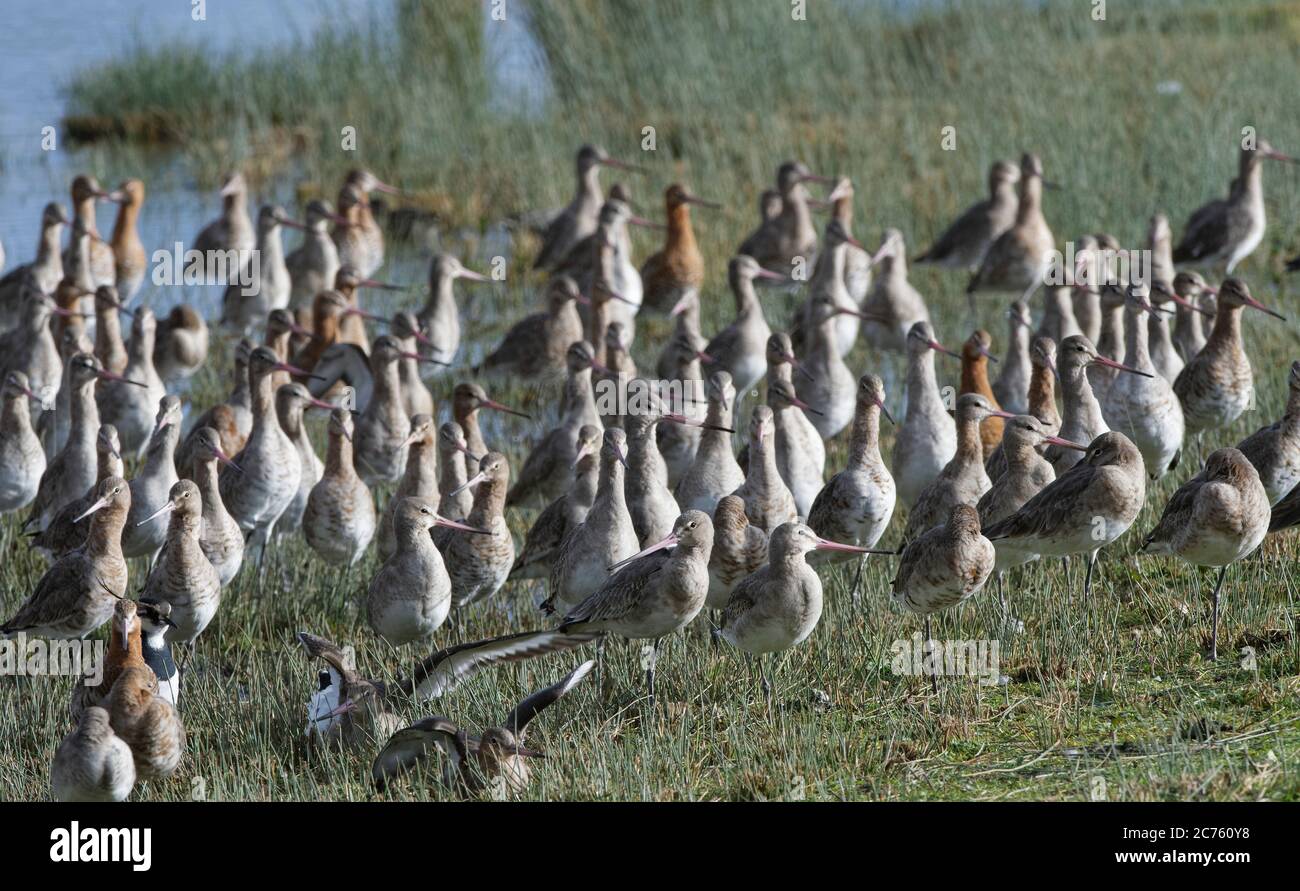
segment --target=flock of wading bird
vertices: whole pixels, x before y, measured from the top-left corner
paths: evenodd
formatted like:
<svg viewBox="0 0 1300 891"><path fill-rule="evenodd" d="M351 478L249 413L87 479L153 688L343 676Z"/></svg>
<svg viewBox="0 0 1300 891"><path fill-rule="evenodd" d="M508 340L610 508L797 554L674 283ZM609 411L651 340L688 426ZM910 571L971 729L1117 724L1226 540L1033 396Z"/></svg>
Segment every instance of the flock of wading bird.
<svg viewBox="0 0 1300 891"><path fill-rule="evenodd" d="M637 217L621 185L601 193L602 168L637 169L587 145L576 155L577 194L539 233L545 298L451 393L451 418L440 425L423 369L455 363L462 337L455 283L485 280L448 254L433 257L424 307L381 319L358 299L385 259L370 193L397 191L362 169L348 175L336 202L310 201L301 223L273 204L248 217L246 182L236 173L222 189L223 213L194 239L196 250L260 251L257 286L227 288L221 322L239 340L229 398L200 412L184 433L178 388L207 358L207 323L187 304L160 320L133 301L146 267L137 225L145 190L138 179L107 193L88 175L72 182L71 244L60 238L69 218L56 202L44 209L37 257L0 280L4 383L0 446L0 512L27 511L22 530L50 567L0 631L79 639L110 621L108 669L101 685L76 689L72 730L53 758L56 797L124 799L135 782L171 775L185 748L173 645L193 650L248 555L263 569L267 549L298 531L323 561L351 567L374 542L382 563L370 581L364 607L372 631L393 647L427 643L452 613L493 597L509 579L545 579L549 629L454 645L427 657L395 685L362 676L345 648L301 632L307 655L327 664L309 706L308 736L356 746L387 738L372 771L380 787L440 748L448 780L468 789L490 782L518 792L529 782L528 722L588 674L592 661L522 702L500 726L473 737L440 715L401 729L394 702L435 698L481 667L620 637L645 640L649 707L653 710L656 645L709 609L716 637L747 653L760 657L796 646L816 629L824 603L818 568L857 559L856 597L866 554L897 560L892 599L925 619L970 597L1011 568L1044 557L1085 556L1087 595L1098 551L1126 533L1144 503L1147 482L1186 464L1186 434L1215 436L1249 407L1255 387L1240 333L1244 308L1272 314L1231 271L1264 237L1263 161L1291 160L1263 142L1243 151L1229 195L1193 213L1177 246L1162 214L1150 222L1150 282L1127 281L1111 236L1079 238L1071 284L1045 285L1057 242L1042 213L1043 168L1035 155L992 166L988 198L969 208L916 262L972 272L968 291L1012 293L1006 355L990 380L991 336L976 329L957 352L940 345L921 294L909 282L903 233L889 228L873 253L851 236L853 185L783 162L754 229L728 263L736 318L710 340L699 329L704 261L692 232L691 207L717 207L678 183L666 188L666 227ZM1287 414L1230 448L1218 448L1174 495L1140 550L1217 568L1209 658L1216 656L1219 597L1227 567L1256 550L1267 533L1300 521L1300 362L1292 364ZM477 382L498 376L563 383L559 417L513 476L507 457L484 442L480 411L512 413ZM861 337L880 360L906 359L906 406L889 465L878 447L881 414L891 421L881 377L851 373L843 358ZM639 312L668 313L675 321L652 377L699 386L656 388L640 377L629 353ZM602 415L593 390L604 382L650 394L639 411ZM783 287L796 299L787 333L770 329L756 288ZM636 267L628 225L665 228L665 246ZM960 395L948 405L936 380L936 352L961 360ZM749 410L746 449L733 450L736 407L763 378L767 397ZM323 463L309 440L304 413L328 411L328 447ZM848 428L848 462L827 479L825 442ZM543 507L518 550L504 512ZM900 499L909 511L900 546L877 550ZM95 228L98 200L121 204L108 241ZM148 558L144 584L128 592L128 558ZM1217 289L1188 266L1225 267ZM283 228L302 229L302 245L285 254ZM1036 329L1027 302L1041 287L1044 305ZM830 211L820 239L813 221L819 207ZM372 341L365 322L388 327Z"/></svg>

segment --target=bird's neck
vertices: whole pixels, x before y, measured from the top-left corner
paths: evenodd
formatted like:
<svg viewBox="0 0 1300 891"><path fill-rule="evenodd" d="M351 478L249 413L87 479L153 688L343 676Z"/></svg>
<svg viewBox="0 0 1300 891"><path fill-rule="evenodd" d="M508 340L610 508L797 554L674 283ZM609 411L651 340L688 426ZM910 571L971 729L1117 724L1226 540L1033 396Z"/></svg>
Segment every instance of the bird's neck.
<svg viewBox="0 0 1300 891"><path fill-rule="evenodd" d="M1151 364L1149 352L1149 334L1147 325L1142 323L1144 311L1131 311L1126 314L1125 339L1125 363L1131 366L1146 371Z"/></svg>
<svg viewBox="0 0 1300 891"><path fill-rule="evenodd" d="M960 388L960 393L977 393L987 395L991 393L991 388L989 384L987 370L988 361L984 355L980 354L972 359L964 359L962 365Z"/></svg>
<svg viewBox="0 0 1300 891"><path fill-rule="evenodd" d="M980 420L964 420L958 419L957 425L957 438L958 442L956 455L959 460L973 460L977 462L982 461L983 447L980 431Z"/></svg>
<svg viewBox="0 0 1300 891"><path fill-rule="evenodd" d="M1040 177L1029 175L1022 180L1022 186L1017 213L1017 222L1022 224L1032 221L1040 215L1042 185Z"/></svg>
<svg viewBox="0 0 1300 891"><path fill-rule="evenodd" d="M596 403L591 381L592 369L588 367L570 374L566 382L565 393L565 423L574 424L584 418L593 416L596 412Z"/></svg>
<svg viewBox="0 0 1300 891"><path fill-rule="evenodd" d="M334 477L350 478L356 474L353 462L353 442L348 436L332 431L328 439L327 453L325 465L325 474Z"/></svg>
<svg viewBox="0 0 1300 891"><path fill-rule="evenodd" d="M873 403L860 403L854 417L851 433L849 464L859 468L872 464L879 464L881 460L879 448L879 429L880 407Z"/></svg>
<svg viewBox="0 0 1300 891"><path fill-rule="evenodd" d="M667 225L668 229L667 234L666 245L668 250L677 253L693 253L698 249L691 222L690 209L688 204L682 203L673 208L668 214Z"/></svg>
<svg viewBox="0 0 1300 891"><path fill-rule="evenodd" d="M76 389L70 403L70 438L79 438L88 439L95 436L99 423L97 405L94 394L95 390L95 380L93 379L84 383Z"/></svg>
<svg viewBox="0 0 1300 891"><path fill-rule="evenodd" d="M404 479L400 487L400 493L407 495L431 493L436 495L438 474L437 453L435 446L427 440L417 440L409 446Z"/></svg>
<svg viewBox="0 0 1300 891"><path fill-rule="evenodd" d="M1034 364L1032 368L1027 401L1030 414L1041 420L1045 415L1054 416L1056 412L1054 388L1054 379L1052 371L1046 367Z"/></svg>
<svg viewBox="0 0 1300 891"><path fill-rule="evenodd" d="M210 523L219 516L218 505L222 505L219 492L217 460L213 457L198 459L194 463L193 472L194 480L198 488L202 502L202 515L205 522Z"/></svg>
<svg viewBox="0 0 1300 891"><path fill-rule="evenodd" d="M137 222L140 208L131 200L120 205L111 235L111 244L115 247L122 247L139 243L139 239L137 231Z"/></svg>
<svg viewBox="0 0 1300 891"><path fill-rule="evenodd" d="M1214 319L1214 324L1206 345L1206 349L1213 347L1217 349L1240 343L1241 329L1240 319L1242 308L1238 306L1232 307L1226 307L1221 304Z"/></svg>

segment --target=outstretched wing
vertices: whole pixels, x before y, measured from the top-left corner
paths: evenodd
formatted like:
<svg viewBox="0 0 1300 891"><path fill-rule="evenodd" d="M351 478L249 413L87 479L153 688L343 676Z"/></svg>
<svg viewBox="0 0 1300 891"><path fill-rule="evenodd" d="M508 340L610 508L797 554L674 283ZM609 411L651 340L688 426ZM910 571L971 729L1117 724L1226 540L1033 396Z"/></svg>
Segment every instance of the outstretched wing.
<svg viewBox="0 0 1300 891"><path fill-rule="evenodd" d="M399 688L405 693L423 700L436 698L453 689L459 682L484 667L498 663L519 661L548 653L572 648L591 641L595 636L588 634L571 634L548 630L518 633L460 645L438 651L425 659L416 667L411 678L399 682Z"/></svg>
<svg viewBox="0 0 1300 891"><path fill-rule="evenodd" d="M588 660L580 665L559 681L532 694L518 704L506 718L503 726L514 734L522 744L529 722L541 712L570 691L588 674L595 665L594 660Z"/></svg>
<svg viewBox="0 0 1300 891"><path fill-rule="evenodd" d="M465 742L457 726L445 717L433 716L419 721L393 734L376 757L372 765L372 780L378 790L383 791L393 778L414 768L426 758L431 748L437 746L450 758L453 767L458 773L466 754Z"/></svg>

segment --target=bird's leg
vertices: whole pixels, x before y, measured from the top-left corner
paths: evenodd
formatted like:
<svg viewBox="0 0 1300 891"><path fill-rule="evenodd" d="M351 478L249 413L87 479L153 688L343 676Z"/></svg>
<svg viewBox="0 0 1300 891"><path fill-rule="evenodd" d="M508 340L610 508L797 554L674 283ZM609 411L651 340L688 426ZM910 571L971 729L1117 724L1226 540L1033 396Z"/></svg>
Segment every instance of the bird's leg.
<svg viewBox="0 0 1300 891"><path fill-rule="evenodd" d="M937 695L939 691L937 677L937 668L934 662L934 653L935 649L933 640L931 634L931 628L930 615L926 614L924 618L924 630L923 653L925 648L929 648L931 655L930 665L931 669L932 691Z"/></svg>
<svg viewBox="0 0 1300 891"><path fill-rule="evenodd" d="M758 662L761 686L764 693L769 711L772 703L772 694L773 690L772 685L767 676L765 664L765 654L759 654L758 658Z"/></svg>
<svg viewBox="0 0 1300 891"><path fill-rule="evenodd" d="M709 637L713 646L720 646L721 632L720 626L722 611L718 610L710 610L710 618Z"/></svg>
<svg viewBox="0 0 1300 891"><path fill-rule="evenodd" d="M596 652L597 657L596 672L596 693L598 702L604 703L604 661L606 637L602 635L597 641Z"/></svg>
<svg viewBox="0 0 1300 891"><path fill-rule="evenodd" d="M1217 633L1221 588L1223 584L1228 566L1226 565L1221 568L1213 591L1212 610L1212 633L1210 658L1212 662L1217 660Z"/></svg>
<svg viewBox="0 0 1300 891"><path fill-rule="evenodd" d="M657 651L659 643L659 639L657 638L652 641L646 672L646 679L648 688L649 700L649 709L653 713L655 702L655 668L657 660Z"/></svg>
<svg viewBox="0 0 1300 891"><path fill-rule="evenodd" d="M1089 597L1094 569L1099 551L1094 549L1089 555L1083 592L1085 598Z"/></svg>
<svg viewBox="0 0 1300 891"><path fill-rule="evenodd" d="M866 554L860 556L855 574L851 592L851 598L856 605L860 602L860 584L864 565L866 561Z"/></svg>

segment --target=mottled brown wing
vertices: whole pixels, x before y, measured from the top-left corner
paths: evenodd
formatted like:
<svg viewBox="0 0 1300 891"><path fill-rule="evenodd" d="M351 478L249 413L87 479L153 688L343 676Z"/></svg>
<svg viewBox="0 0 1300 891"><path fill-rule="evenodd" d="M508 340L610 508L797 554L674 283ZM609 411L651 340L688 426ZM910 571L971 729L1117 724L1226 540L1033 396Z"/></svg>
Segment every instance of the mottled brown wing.
<svg viewBox="0 0 1300 891"><path fill-rule="evenodd" d="M529 565L555 556L562 545L568 528L566 515L567 493L550 503L542 512L527 533L524 545L512 569L512 573Z"/></svg>
<svg viewBox="0 0 1300 891"><path fill-rule="evenodd" d="M534 261L533 268L538 269L548 268L553 264L559 262L562 258L556 256L560 243L575 224L570 214L562 210L545 228L542 238L542 247Z"/></svg>
<svg viewBox="0 0 1300 891"><path fill-rule="evenodd" d="M833 491L839 478L838 472L823 486L816 496L808 512L807 525L819 535L825 536L832 513L833 500Z"/></svg>
<svg viewBox="0 0 1300 891"><path fill-rule="evenodd" d="M1057 530L1063 521L1071 518L1084 493L1094 480L1096 468L1089 464L1081 462L1068 470L1027 502L1014 514L984 529L982 534L991 541L1029 536L1047 537Z"/></svg>
<svg viewBox="0 0 1300 891"><path fill-rule="evenodd" d="M12 618L0 628L3 633L12 633L26 629L46 626L59 621L71 611L82 594L82 581L86 568L85 559L80 552L75 552L52 565L38 582L37 587Z"/></svg>
<svg viewBox="0 0 1300 891"><path fill-rule="evenodd" d="M623 617L639 602L641 593L653 581L671 555L668 551L660 551L638 559L618 572L601 587L567 614L559 626L562 631L578 625Z"/></svg>
<svg viewBox="0 0 1300 891"><path fill-rule="evenodd" d="M526 355L537 350L540 345L540 339L547 317L546 313L538 313L526 317L508 331L495 351L485 358L482 367L490 369L500 361L499 357L505 355Z"/></svg>
<svg viewBox="0 0 1300 891"><path fill-rule="evenodd" d="M1223 212L1224 201L1216 200L1202 207L1189 218L1183 237L1173 251L1173 262L1178 263L1193 262L1213 255L1225 244L1229 219L1228 214Z"/></svg>
<svg viewBox="0 0 1300 891"><path fill-rule="evenodd" d="M720 627L725 629L737 618L750 610L756 603L762 587L769 574L763 567L743 578L734 588L722 613Z"/></svg>
<svg viewBox="0 0 1300 891"><path fill-rule="evenodd" d="M1296 486L1272 508L1269 529L1270 533L1287 529L1300 524L1300 486Z"/></svg>
<svg viewBox="0 0 1300 891"><path fill-rule="evenodd" d="M1204 483L1203 476L1198 475L1175 491L1166 506L1157 524L1144 539L1140 549L1145 548L1153 542L1170 540L1176 534L1177 530L1185 526L1195 507L1196 496Z"/></svg>

